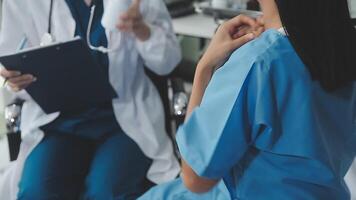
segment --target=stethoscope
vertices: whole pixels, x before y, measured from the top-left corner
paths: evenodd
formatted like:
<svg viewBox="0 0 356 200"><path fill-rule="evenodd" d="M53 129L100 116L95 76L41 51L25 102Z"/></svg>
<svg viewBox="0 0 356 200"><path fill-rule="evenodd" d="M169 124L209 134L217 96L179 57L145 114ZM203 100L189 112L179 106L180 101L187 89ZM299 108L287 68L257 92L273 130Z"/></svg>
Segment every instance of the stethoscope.
<svg viewBox="0 0 356 200"><path fill-rule="evenodd" d="M88 47L92 50L101 52L106 54L114 51L118 49L113 49L107 48L103 46L99 46L97 47L92 45L90 39L90 34L93 21L93 19L95 12L96 5L96 1L93 0L93 2L91 6L90 16L89 20L88 27L86 35L87 43ZM51 0L50 3L49 17L48 24L48 28L47 33L44 34L41 40L40 46L43 46L51 44L55 42L55 39L52 33L52 24L53 8L54 0Z"/></svg>

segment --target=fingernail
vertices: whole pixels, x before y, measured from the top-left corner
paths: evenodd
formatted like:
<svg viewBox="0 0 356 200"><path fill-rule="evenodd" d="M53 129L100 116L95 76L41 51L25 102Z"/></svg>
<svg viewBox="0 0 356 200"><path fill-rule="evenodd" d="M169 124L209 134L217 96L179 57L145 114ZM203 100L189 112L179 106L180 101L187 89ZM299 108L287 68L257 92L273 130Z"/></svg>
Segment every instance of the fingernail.
<svg viewBox="0 0 356 200"><path fill-rule="evenodd" d="M21 74L21 72L15 72L16 77L17 76L20 76Z"/></svg>
<svg viewBox="0 0 356 200"><path fill-rule="evenodd" d="M250 33L246 36L250 39L254 39L255 35L252 33Z"/></svg>
<svg viewBox="0 0 356 200"><path fill-rule="evenodd" d="M35 77L33 77L33 82L36 82L37 80L37 78Z"/></svg>

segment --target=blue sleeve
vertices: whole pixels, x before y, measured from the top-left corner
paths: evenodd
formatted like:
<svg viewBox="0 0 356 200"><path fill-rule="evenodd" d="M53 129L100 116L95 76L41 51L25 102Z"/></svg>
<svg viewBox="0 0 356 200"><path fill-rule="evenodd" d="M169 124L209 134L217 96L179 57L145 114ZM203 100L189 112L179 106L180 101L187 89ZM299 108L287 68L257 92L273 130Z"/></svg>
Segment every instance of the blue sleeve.
<svg viewBox="0 0 356 200"><path fill-rule="evenodd" d="M201 105L195 109L190 117L182 127L178 130L177 139L179 149L183 158L193 169L199 175L207 178L218 179L226 175L229 171L245 154L257 135L252 124L255 117L255 112L256 98L263 93L264 86L268 80L268 72L263 71L261 67L255 64L243 63L237 63L237 61L231 60L215 73L206 91ZM267 104L268 99L265 100Z"/></svg>

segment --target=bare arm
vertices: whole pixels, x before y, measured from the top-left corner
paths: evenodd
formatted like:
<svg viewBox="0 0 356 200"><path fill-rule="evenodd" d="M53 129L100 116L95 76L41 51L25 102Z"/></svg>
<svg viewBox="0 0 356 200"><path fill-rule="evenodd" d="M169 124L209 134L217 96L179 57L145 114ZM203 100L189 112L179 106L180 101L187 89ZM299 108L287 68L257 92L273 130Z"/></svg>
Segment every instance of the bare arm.
<svg viewBox="0 0 356 200"><path fill-rule="evenodd" d="M192 92L186 119L188 119L193 110L200 105L206 89L210 81L216 66L218 66L228 58L232 51L240 47L253 39L258 35L262 33L263 29L255 20L244 16L238 16L222 25L218 30L206 52L198 64L194 80ZM197 175L189 165L182 159L182 178L186 187L193 192L198 193L202 193L207 192L213 188L220 180L211 180ZM252 27L249 29L239 29L239 27L245 27L247 26Z"/></svg>
<svg viewBox="0 0 356 200"><path fill-rule="evenodd" d="M173 30L172 22L167 9L163 1L161 0L151 0L147 1L141 0L133 0L133 3L126 13L122 14L119 18L119 22L117 25L118 29L123 32L132 32L136 37L136 47L140 56L143 60L145 66L158 75L168 75L177 65L181 59L181 52L179 43Z"/></svg>

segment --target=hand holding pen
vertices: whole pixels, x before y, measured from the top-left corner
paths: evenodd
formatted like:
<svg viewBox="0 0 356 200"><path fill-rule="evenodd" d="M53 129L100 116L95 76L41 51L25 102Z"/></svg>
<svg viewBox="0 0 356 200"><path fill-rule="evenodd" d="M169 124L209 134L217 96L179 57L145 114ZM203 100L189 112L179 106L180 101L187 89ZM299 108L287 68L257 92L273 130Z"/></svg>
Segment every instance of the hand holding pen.
<svg viewBox="0 0 356 200"><path fill-rule="evenodd" d="M6 83L4 83L10 86L12 90L16 92L26 88L32 83L36 81L36 78L32 75L28 74L22 75L21 72L15 71L9 71L5 69L1 69L0 74L4 79L5 77Z"/></svg>
<svg viewBox="0 0 356 200"><path fill-rule="evenodd" d="M9 85L13 91L19 91L26 88L32 83L35 81L36 81L36 77L30 74L26 74L22 75L21 72L17 71L11 71L7 70L4 68L3 67L0 71L0 76L2 76L5 80L2 86ZM20 43L18 48L17 51L18 51L22 50L25 46L27 42L27 40L25 37Z"/></svg>

